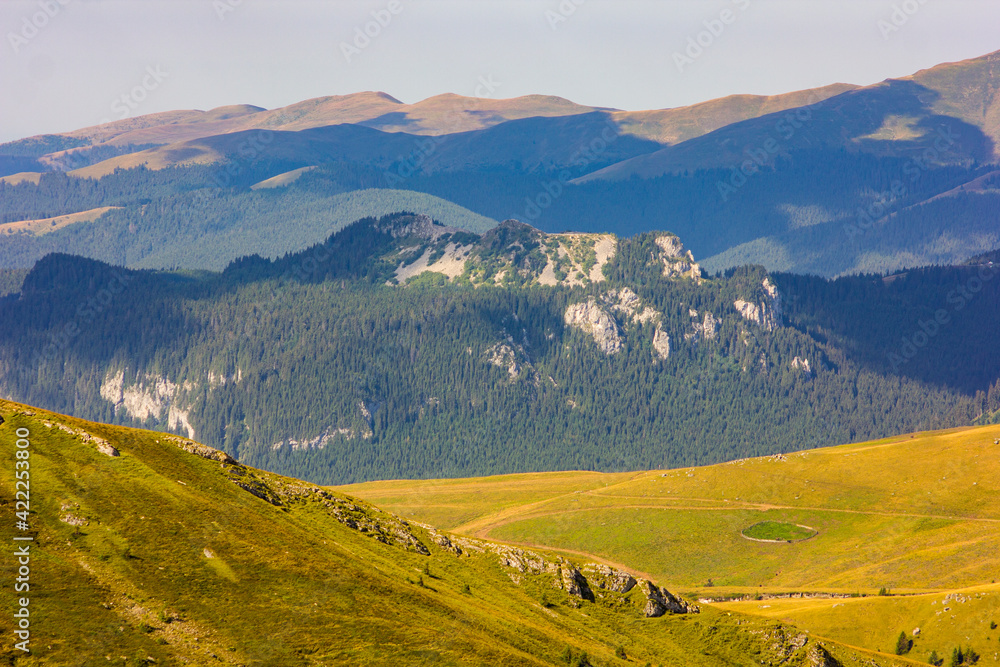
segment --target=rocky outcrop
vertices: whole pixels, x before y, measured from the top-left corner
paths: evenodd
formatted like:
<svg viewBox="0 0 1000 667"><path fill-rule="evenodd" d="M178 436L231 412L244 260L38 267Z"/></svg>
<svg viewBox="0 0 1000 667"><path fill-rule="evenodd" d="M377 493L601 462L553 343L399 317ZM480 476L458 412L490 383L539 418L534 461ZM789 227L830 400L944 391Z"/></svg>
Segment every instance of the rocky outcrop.
<svg viewBox="0 0 1000 667"><path fill-rule="evenodd" d="M523 369L521 364L518 359L518 352L510 345L506 343L497 343L486 350L483 354L484 359L489 363L495 366L506 370L511 382L515 381L521 376ZM521 356L525 356L522 348L520 350Z"/></svg>
<svg viewBox="0 0 1000 667"><path fill-rule="evenodd" d="M358 435L356 430L352 428L338 427L330 427L320 434L311 438L300 438L302 439L289 438L270 445L272 450L277 450L283 447L290 447L292 451L302 451L319 450L323 449L332 441L338 438L345 440L352 440ZM367 438L371 437L371 433L367 429L362 437Z"/></svg>
<svg viewBox="0 0 1000 667"><path fill-rule="evenodd" d="M662 360L666 360L670 354L670 336L662 329L662 325L658 324L654 333L653 342L652 342L654 354Z"/></svg>
<svg viewBox="0 0 1000 667"><path fill-rule="evenodd" d="M593 298L584 303L579 303L568 306L564 314L564 321L567 326L576 328L593 337L595 342L604 354L611 355L620 351L623 346L623 339L617 323L610 313L602 307Z"/></svg>
<svg viewBox="0 0 1000 667"><path fill-rule="evenodd" d="M592 336L597 344L606 355L616 354L624 345L624 339L621 327L632 325L638 326L655 323L656 327L653 338L654 354L661 359L666 359L670 352L670 339L663 327L663 314L643 304L641 299L631 288L623 287L609 290L598 298L591 298L585 303L579 303L568 306L564 314L565 323Z"/></svg>
<svg viewBox="0 0 1000 667"><path fill-rule="evenodd" d="M602 590L607 590L622 594L626 594L634 588L637 582L633 576L625 572L610 567L606 565L590 563L583 566L582 571L592 586Z"/></svg>
<svg viewBox="0 0 1000 667"><path fill-rule="evenodd" d="M89 525L89 521L86 519L67 512L66 514L60 515L59 520L60 521L76 527L85 526Z"/></svg>
<svg viewBox="0 0 1000 667"><path fill-rule="evenodd" d="M429 529L429 533L433 542L442 548L453 553L460 557L463 553L462 549L457 544L453 543L449 537L432 529Z"/></svg>
<svg viewBox="0 0 1000 667"><path fill-rule="evenodd" d="M445 234L459 232L463 230L433 223L432 217L422 214L408 216L393 216L381 219L373 225L375 230L389 235L393 238L403 238L412 236L421 238L434 239Z"/></svg>
<svg viewBox="0 0 1000 667"><path fill-rule="evenodd" d="M640 580L639 586L647 600L643 612L646 617L660 617L667 613L676 614L698 613L699 609L676 597L664 589L659 588L649 580Z"/></svg>
<svg viewBox="0 0 1000 667"><path fill-rule="evenodd" d="M761 308L757 304L741 300L734 301L734 306L741 316L745 319L760 325L762 324Z"/></svg>
<svg viewBox="0 0 1000 667"><path fill-rule="evenodd" d="M817 644L811 645L806 654L806 658L808 667L842 667L841 663L834 658L825 648Z"/></svg>
<svg viewBox="0 0 1000 667"><path fill-rule="evenodd" d="M166 440L172 443L187 452L206 459L216 461L226 465L234 465L239 463L233 458L224 452L197 442L173 436L167 436Z"/></svg>
<svg viewBox="0 0 1000 667"><path fill-rule="evenodd" d="M768 304L775 315L780 318L782 313L781 296L776 286L766 277L762 282L762 286L769 299L769 303Z"/></svg>
<svg viewBox="0 0 1000 667"><path fill-rule="evenodd" d="M396 546L417 554L429 555L430 551L414 533L409 522L371 506L362 505L348 498L338 496L310 484L263 474L253 476L268 487L284 505L311 503L321 508L330 516L349 528L385 544Z"/></svg>
<svg viewBox="0 0 1000 667"><path fill-rule="evenodd" d="M655 240L660 252L658 257L654 256L654 261L663 264L662 276L669 278L690 278L696 281L701 281L703 274L700 266L694 261L694 257L690 250L685 250L679 238L671 234L659 234Z"/></svg>
<svg viewBox="0 0 1000 667"><path fill-rule="evenodd" d="M690 310L689 312L694 320L691 325L691 331L684 334L684 340L691 342L696 344L702 340L710 341L716 338L717 332L717 328L721 323L721 319L716 319L711 312L705 312L700 321L697 320L698 314L696 310Z"/></svg>
<svg viewBox="0 0 1000 667"><path fill-rule="evenodd" d="M119 451L106 440L100 437L80 429L73 428L61 423L53 422L42 420L42 424L49 428L56 428L69 434L80 438L83 442L94 445L98 452L110 457L116 457L120 456Z"/></svg>
<svg viewBox="0 0 1000 667"><path fill-rule="evenodd" d="M813 373L809 360L795 356L790 365L792 369L801 371L805 375L811 377Z"/></svg>
<svg viewBox="0 0 1000 667"><path fill-rule="evenodd" d="M759 303L740 299L734 301L734 306L743 318L754 323L768 331L773 331L782 324L782 311L781 296L777 287L766 277L762 282L763 294Z"/></svg>
<svg viewBox="0 0 1000 667"><path fill-rule="evenodd" d="M382 543L396 545L409 551L423 555L429 555L430 551L413 533L407 522L390 515L377 515L347 501L332 496L327 505L334 517L343 524Z"/></svg>
<svg viewBox="0 0 1000 667"><path fill-rule="evenodd" d="M100 395L114 406L115 412L124 411L133 419L139 422L144 422L150 419L160 419L166 416L169 428L176 430L183 429L191 439L195 437L195 432L189 420L189 411L181 408L178 402L182 394L186 394L196 389L196 384L189 382L178 384L165 378L150 374L137 375L135 382L129 386L125 385L124 370L116 373L108 372L100 388Z"/></svg>
<svg viewBox="0 0 1000 667"><path fill-rule="evenodd" d="M120 455L118 450L107 442L102 442L98 443L96 447L99 452L106 455L110 457L117 457Z"/></svg>
<svg viewBox="0 0 1000 667"><path fill-rule="evenodd" d="M648 306L644 306L639 296L627 286L623 288L609 290L602 298L611 311L619 313L624 319L635 324L641 324L656 321L662 318L661 314Z"/></svg>
<svg viewBox="0 0 1000 667"><path fill-rule="evenodd" d="M583 600L594 601L594 595L590 588L587 580L577 568L567 563L563 563L560 568L560 572L562 587L568 594Z"/></svg>
<svg viewBox="0 0 1000 667"><path fill-rule="evenodd" d="M661 234L656 237L655 242L660 248L665 258L681 258L686 254L682 243L677 236L670 234Z"/></svg>

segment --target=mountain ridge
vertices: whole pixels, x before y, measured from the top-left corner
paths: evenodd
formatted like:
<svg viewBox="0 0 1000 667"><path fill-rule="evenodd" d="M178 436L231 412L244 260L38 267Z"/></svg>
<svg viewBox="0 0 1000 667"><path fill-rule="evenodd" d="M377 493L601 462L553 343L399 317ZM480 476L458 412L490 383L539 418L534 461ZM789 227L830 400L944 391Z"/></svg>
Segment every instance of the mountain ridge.
<svg viewBox="0 0 1000 667"><path fill-rule="evenodd" d="M994 301L983 296L979 308L956 311L934 339L935 355L899 350L898 329L926 320L929 301L946 303L948 289L974 277L977 267L917 270L891 282L868 278L830 282L745 268L706 278L675 235L660 232L619 239L605 235L547 234L512 220L479 234L437 225L424 215L398 214L356 222L315 246L271 260L252 255L235 261L220 273L128 271L70 255L50 255L25 276L19 292L0 301L0 348L9 360L0 379L6 395L82 416L196 436L250 463L326 483L394 476L452 476L576 468L619 470L711 462L870 437L927 426L960 426L1000 410L996 363L985 348L973 355L967 347L990 337L989 319L976 316ZM242 336L220 335L224 322L245 322ZM838 301L846 293L856 300L847 312ZM982 288L991 296L999 287L988 281ZM110 292L107 307L96 299Z"/></svg>
<svg viewBox="0 0 1000 667"><path fill-rule="evenodd" d="M599 179L626 179L635 176L649 178L674 170L714 167L737 167L749 157L759 168L772 163L777 155L819 144L854 147L864 139L862 132L880 132L880 125L862 121L873 107L879 111L883 125L895 117L916 126L949 120L956 127L944 130L950 143L944 150L938 148L935 160L978 159L996 162L1000 157L1000 99L996 94L996 80L1000 78L1000 50L974 59L939 65L908 76L838 93L828 100L814 96L803 106L800 116L768 114L759 119L747 119L714 131L679 146L670 147L608 167L580 178L578 182ZM914 154L934 145L939 127L927 126L913 135L904 134L904 141L930 134L929 143L914 145ZM979 84L970 90L975 97L969 101L970 89L959 86L956 91L951 81L957 73L976 79ZM978 114L973 108L977 102L984 107ZM954 145L958 140L970 145ZM887 139L898 140L894 134Z"/></svg>
<svg viewBox="0 0 1000 667"><path fill-rule="evenodd" d="M806 636L791 626L694 607L650 582L600 564L577 564L562 557L450 534L393 515L343 494L250 468L220 452L183 438L92 423L0 400L1 427L28 442L32 488L44 488L50 500L33 503L29 534L30 586L21 592L31 612L24 642L37 664L51 665L121 656L129 664L183 663L240 665L395 664L498 662L541 665L567 664L567 656L585 665L621 665L624 657L710 666L722 657L730 664L752 666L761 655L801 667L864 655L881 667L899 664L893 659ZM13 614L4 614L0 627L14 637ZM0 655L12 662L19 653L9 643Z"/></svg>

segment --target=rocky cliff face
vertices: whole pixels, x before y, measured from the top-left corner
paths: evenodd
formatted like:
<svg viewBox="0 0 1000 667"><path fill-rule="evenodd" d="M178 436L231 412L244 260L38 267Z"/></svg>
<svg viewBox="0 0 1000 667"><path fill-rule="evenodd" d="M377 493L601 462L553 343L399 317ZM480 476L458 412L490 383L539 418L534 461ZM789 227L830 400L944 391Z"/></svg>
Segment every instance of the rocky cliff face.
<svg viewBox="0 0 1000 667"><path fill-rule="evenodd" d="M743 318L754 323L768 331L773 331L782 324L782 313L781 296L777 288L769 279L765 278L762 283L763 293L759 301L751 301L739 299L734 302L734 306Z"/></svg>
<svg viewBox="0 0 1000 667"><path fill-rule="evenodd" d="M795 356L790 365L792 369L798 370L808 376L812 376L813 372L809 360L798 357L800 356Z"/></svg>
<svg viewBox="0 0 1000 667"><path fill-rule="evenodd" d="M658 324L653 337L653 347L654 353L662 360L668 359L670 354L670 336L662 329L662 325Z"/></svg>
<svg viewBox="0 0 1000 667"><path fill-rule="evenodd" d="M584 303L570 304L563 315L566 326L576 328L593 337L599 348L606 354L611 355L620 351L625 343L624 329L628 327L637 328L647 324L656 324L653 336L653 354L662 360L668 359L670 352L670 338L663 326L663 314L644 304L641 298L630 288L623 287L609 290L597 298L592 298Z"/></svg>
<svg viewBox="0 0 1000 667"><path fill-rule="evenodd" d="M605 281L604 269L615 255L619 240L612 234L547 234L516 220L507 220L481 236L457 229L436 224L426 215L400 217L376 223L375 230L387 234L397 242L379 260L392 266L393 274L388 284L401 285L426 273L441 274L450 281L466 282L476 285L567 285L589 285Z"/></svg>
<svg viewBox="0 0 1000 667"><path fill-rule="evenodd" d="M694 257L690 250L685 250L679 238L675 235L663 233L657 236L655 241L660 250L659 256L654 256L654 262L661 263L663 267L662 276L669 278L689 278L699 282L703 276L700 266L694 261Z"/></svg>
<svg viewBox="0 0 1000 667"><path fill-rule="evenodd" d="M676 597L664 589L659 588L649 580L642 580L639 585L640 589L646 597L646 603L644 609L645 617L658 617L668 613L677 614L697 613L699 609Z"/></svg>
<svg viewBox="0 0 1000 667"><path fill-rule="evenodd" d="M137 422L145 422L150 419L161 420L166 414L167 428L174 431L183 430L191 438L195 437L195 431L189 420L189 410L181 406L181 399L197 388L196 384L189 382L178 384L165 378L150 374L137 375L132 385L125 386L124 370L116 373L109 372L100 388L100 396L114 405L116 413L121 409Z"/></svg>
<svg viewBox="0 0 1000 667"><path fill-rule="evenodd" d="M695 344L703 340L710 341L715 339L717 330L717 326L721 324L721 319L717 319L711 312L705 312L699 317L698 311L691 309L688 313L692 320L690 331L684 334L684 339Z"/></svg>
<svg viewBox="0 0 1000 667"><path fill-rule="evenodd" d="M511 382L518 380L527 372L534 370L522 346L515 344L511 338L506 342L496 343L483 352L483 358L487 363L507 371L508 376Z"/></svg>
<svg viewBox="0 0 1000 667"><path fill-rule="evenodd" d="M579 303L568 306L564 314L564 321L567 326L576 328L591 336L602 352L607 355L611 355L621 351L623 344L623 340L621 332L616 321L606 309L598 304L593 298L584 303Z"/></svg>

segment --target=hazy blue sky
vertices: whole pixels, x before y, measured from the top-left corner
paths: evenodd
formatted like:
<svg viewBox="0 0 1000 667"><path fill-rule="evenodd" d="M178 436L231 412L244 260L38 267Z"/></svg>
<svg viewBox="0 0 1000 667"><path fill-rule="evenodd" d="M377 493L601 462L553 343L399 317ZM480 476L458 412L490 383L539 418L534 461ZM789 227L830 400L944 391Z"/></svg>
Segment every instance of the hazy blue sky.
<svg viewBox="0 0 1000 667"><path fill-rule="evenodd" d="M733 93L772 94L838 82L869 84L944 62L965 59L1000 49L1000 1L992 0L71 0L0 0L0 23L4 37L0 52L0 141L47 132L66 131L120 117L180 108L205 108L245 102L271 108L318 96L380 89L408 103L445 92L474 95L481 76L497 83L495 98L540 93L559 95L584 104L631 109L676 107ZM354 47L356 31L375 19L373 12L387 25L367 25L376 36ZM684 50L699 37L704 46L691 57ZM345 56L344 43L358 49Z"/></svg>

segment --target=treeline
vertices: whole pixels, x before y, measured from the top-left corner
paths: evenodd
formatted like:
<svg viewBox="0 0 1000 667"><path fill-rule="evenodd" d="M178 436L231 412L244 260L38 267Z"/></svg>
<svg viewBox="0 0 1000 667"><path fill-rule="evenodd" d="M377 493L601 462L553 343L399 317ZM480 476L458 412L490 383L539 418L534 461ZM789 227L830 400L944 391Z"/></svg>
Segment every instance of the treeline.
<svg viewBox="0 0 1000 667"><path fill-rule="evenodd" d="M0 235L0 266L26 268L50 251L78 254L133 267L180 267L219 270L235 257L248 254L275 256L316 243L352 219L406 209L446 217L442 222L459 225L464 213L442 213L425 200L388 209L369 190L394 190L383 198L399 198L398 190L414 191L439 197L494 221L513 217L545 231L612 232L624 237L653 229L672 230L714 271L746 263L763 263L776 270L832 276L848 273L879 272L920 264L955 263L999 245L1000 194L963 193L917 206L937 194L951 190L988 170L974 166L929 167L915 171L910 160L817 148L793 153L751 175L740 187L723 193L718 186L733 179L729 169L700 170L644 179L576 184L562 182L595 168L596 162L566 169L523 168L513 165L415 172L405 177L373 163L335 161L304 174L290 186L270 191L249 191L252 184L307 163L258 156L244 161L150 171L144 168L118 171L97 181L46 173L39 184L0 185L0 222L49 217L104 206L122 206L91 225L76 225L39 237ZM369 210L336 216L332 199L353 191L373 202ZM427 167L432 170L435 154L430 154Z"/></svg>
<svg viewBox="0 0 1000 667"><path fill-rule="evenodd" d="M387 287L372 257L401 240L373 232L370 220L351 226L320 245L273 262L253 257L236 262L225 273L199 276L125 271L78 257L48 256L25 278L19 299L0 301L0 351L6 364L0 382L14 399L93 419L139 425L101 396L101 386L121 371L124 388L151 389L159 377L176 385L174 406L186 411L199 440L228 451L250 464L328 484L391 477L431 477L564 469L622 470L700 464L969 423L984 411L1000 408L1000 396L986 384L960 389L931 378L893 374L873 363L880 337L864 355L857 348L865 339L845 332L865 330L876 311L859 308L852 324L839 320L853 311L833 309L840 282L829 288L793 277L781 277L793 325L769 332L743 319L732 306L735 299L762 300L763 270L750 267L704 283L665 280L647 260L648 236L625 241L604 283L583 288L477 288L454 285ZM671 357L659 362L651 349L654 325L623 324L626 345L620 353L605 357L589 336L562 323L566 306L626 285L660 313L671 340ZM693 330L692 309L721 318L714 340L684 341ZM520 367L514 379L505 363L492 365L488 351L507 344ZM326 437L323 449L294 450L285 443ZM167 408L141 425L167 428ZM810 360L811 375L791 366L794 357ZM815 324L809 318L809 299L816 301Z"/></svg>
<svg viewBox="0 0 1000 667"><path fill-rule="evenodd" d="M57 174L44 174L39 184L0 185L3 215L7 221L47 217L109 205L118 206L93 223L79 223L39 237L23 234L0 233L0 267L28 268L48 253L78 254L121 266L220 270L237 257L254 254L272 257L299 250L321 240L359 218L410 209L430 215L444 224L483 231L496 222L422 193L384 189L355 190L328 184L323 190L282 188L254 191L241 187L218 187L213 180L229 174L216 168L200 167L149 172L144 168L116 172L98 181ZM288 165L271 165L253 173L252 182Z"/></svg>
<svg viewBox="0 0 1000 667"><path fill-rule="evenodd" d="M815 277L776 273L775 280L787 297L785 310L789 325L846 353L854 362L881 374L896 374L971 395L978 391L996 391L989 388L1000 378L1000 352L996 344L995 324L1000 321L1000 267L983 264L953 267L930 267L914 269L884 277L869 275L845 277L830 281Z"/></svg>

